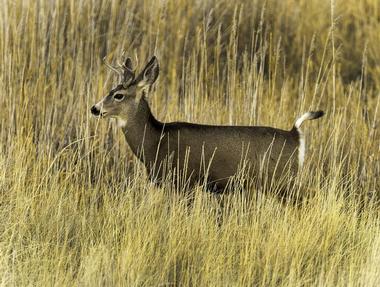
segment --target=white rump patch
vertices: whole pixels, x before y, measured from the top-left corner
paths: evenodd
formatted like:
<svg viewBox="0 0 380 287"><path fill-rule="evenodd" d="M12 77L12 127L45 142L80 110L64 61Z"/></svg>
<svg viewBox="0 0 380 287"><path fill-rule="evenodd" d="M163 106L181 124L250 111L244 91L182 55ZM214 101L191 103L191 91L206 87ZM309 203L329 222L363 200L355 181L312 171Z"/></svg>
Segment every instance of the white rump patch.
<svg viewBox="0 0 380 287"><path fill-rule="evenodd" d="M299 128L297 128L299 135L299 142L298 155L298 159L299 169L301 169L303 165L305 157L305 150L306 146L305 145L305 141L304 136L302 132Z"/></svg>
<svg viewBox="0 0 380 287"><path fill-rule="evenodd" d="M297 129L299 136L299 152L298 157L299 163L299 167L300 169L303 165L305 156L305 151L306 147L304 136L301 130L300 129L301 124L306 120L310 120L317 119L323 116L324 112L320 110L319 111L309 112L308 112L304 114L296 120L294 127L295 128Z"/></svg>

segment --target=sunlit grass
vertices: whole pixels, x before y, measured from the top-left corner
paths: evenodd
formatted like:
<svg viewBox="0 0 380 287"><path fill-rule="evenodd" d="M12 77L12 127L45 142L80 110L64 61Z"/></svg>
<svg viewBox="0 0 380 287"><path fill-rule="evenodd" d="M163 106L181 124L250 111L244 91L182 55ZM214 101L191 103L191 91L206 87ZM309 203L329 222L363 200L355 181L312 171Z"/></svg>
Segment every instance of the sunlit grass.
<svg viewBox="0 0 380 287"><path fill-rule="evenodd" d="M0 279L2 285L164 286L173 285L212 286L380 286L380 228L379 224L380 156L379 116L380 112L379 80L380 8L378 1L273 1L100 1L1 1L0 14L0 177ZM303 127L307 142L306 162L294 185L289 184L289 190L308 196L306 201L295 205L257 187L217 197L204 191L202 186L179 193L168 184L161 188L150 183L141 164L133 157L120 131L110 122L93 119L88 109L111 88L117 78L102 64L103 56L115 62L124 50L141 67L153 53L159 57L161 72L151 103L153 112L162 121L176 120L215 124L268 125L290 130L296 117L308 110L323 109L327 115L320 120L305 123Z"/></svg>

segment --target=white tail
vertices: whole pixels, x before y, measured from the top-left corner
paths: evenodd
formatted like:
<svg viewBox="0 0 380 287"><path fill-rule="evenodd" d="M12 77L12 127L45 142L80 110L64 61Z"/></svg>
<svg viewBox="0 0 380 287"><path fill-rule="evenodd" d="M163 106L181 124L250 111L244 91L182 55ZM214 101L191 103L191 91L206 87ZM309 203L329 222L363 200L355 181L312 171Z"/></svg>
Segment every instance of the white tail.
<svg viewBox="0 0 380 287"><path fill-rule="evenodd" d="M296 120L295 124L295 128L299 129L302 124L305 120L311 120L319 118L323 116L324 114L324 112L322 111L311 111L313 112L308 112L304 114Z"/></svg>
<svg viewBox="0 0 380 287"><path fill-rule="evenodd" d="M305 120L311 120L319 118L323 116L325 112L321 111L311 111L313 112L308 112L304 114L295 121L294 127L298 132L299 136L299 140L298 157L299 169L303 166L305 155L305 148L306 150L305 144L305 140L302 132L300 129L300 127Z"/></svg>

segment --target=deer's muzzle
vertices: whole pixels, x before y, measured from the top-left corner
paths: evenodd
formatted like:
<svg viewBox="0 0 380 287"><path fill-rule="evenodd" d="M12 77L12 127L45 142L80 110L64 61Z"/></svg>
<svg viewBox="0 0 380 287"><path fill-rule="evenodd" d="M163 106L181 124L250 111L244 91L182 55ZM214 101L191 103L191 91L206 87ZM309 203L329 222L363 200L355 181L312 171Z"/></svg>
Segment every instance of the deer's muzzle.
<svg viewBox="0 0 380 287"><path fill-rule="evenodd" d="M91 113L95 116L99 116L100 115L100 111L95 105L91 107Z"/></svg>

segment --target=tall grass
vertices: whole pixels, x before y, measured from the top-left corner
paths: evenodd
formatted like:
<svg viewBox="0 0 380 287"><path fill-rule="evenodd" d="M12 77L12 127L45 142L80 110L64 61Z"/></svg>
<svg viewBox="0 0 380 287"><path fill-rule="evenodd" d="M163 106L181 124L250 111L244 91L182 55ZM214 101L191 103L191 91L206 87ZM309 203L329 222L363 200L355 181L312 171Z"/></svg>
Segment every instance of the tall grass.
<svg viewBox="0 0 380 287"><path fill-rule="evenodd" d="M0 278L2 285L164 286L175 285L210 286L376 286L380 285L380 232L378 199L380 190L379 82L380 6L376 0L229 1L225 0L209 1L105 1L43 1L1 0L0 21ZM162 121L180 120L217 124L269 125L290 130L296 116L308 110L320 108L328 113L322 120L305 124L307 147L306 164L298 179L300 192L314 195L301 207L282 203L276 196L252 189L225 195L221 206L219 200L199 187L189 192L192 196L153 186L147 179L143 168L133 157L119 130L111 123L97 121L89 116L89 108L111 88L117 78L101 64L103 56L115 62L125 50L141 67L151 54L157 54L161 64L161 74L151 103L154 114Z"/></svg>

